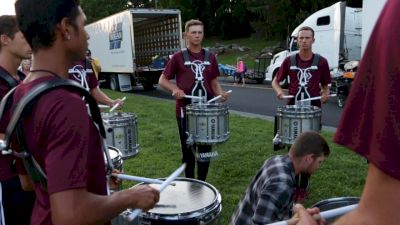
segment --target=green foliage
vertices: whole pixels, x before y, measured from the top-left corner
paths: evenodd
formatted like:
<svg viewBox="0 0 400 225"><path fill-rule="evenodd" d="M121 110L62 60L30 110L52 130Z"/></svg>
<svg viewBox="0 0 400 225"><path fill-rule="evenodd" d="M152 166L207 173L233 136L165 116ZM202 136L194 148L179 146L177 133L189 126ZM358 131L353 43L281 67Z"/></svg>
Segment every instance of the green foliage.
<svg viewBox="0 0 400 225"><path fill-rule="evenodd" d="M220 36L224 39L228 40L233 38L248 37L255 32L258 36L272 40L284 40L298 24L315 11L334 4L338 0L282 0L278 1L274 0L186 0L182 1L178 0L116 0L112 1L108 0L82 0L81 4L87 16L89 23L123 10L130 7L155 8L175 8L181 10L182 22L192 19L200 19L205 25L205 33L210 36ZM349 0L348 4L353 7L361 7L361 0Z"/></svg>
<svg viewBox="0 0 400 225"><path fill-rule="evenodd" d="M219 157L212 161L207 181L218 189L221 194L223 210L220 224L228 224L244 192L256 173L267 158L279 154L286 154L285 149L275 153L272 149L273 123L261 119L245 117L232 113L229 120L230 138L226 143L215 146L214 149L218 151ZM136 157L124 161L124 170L128 174L153 178L166 177L181 165L181 153L175 115L175 108L174 101L157 99L150 97L137 96L131 93L121 93L104 90L106 94L113 98L126 96L127 100L124 107L124 111L136 113L140 148L140 152ZM306 206L310 206L318 201L335 197L352 196L360 196L365 180L368 162L352 152L331 142L333 133L321 132L328 142L331 149L331 154L316 174L312 176L310 196L306 202ZM124 182L125 189L134 185L136 183Z"/></svg>

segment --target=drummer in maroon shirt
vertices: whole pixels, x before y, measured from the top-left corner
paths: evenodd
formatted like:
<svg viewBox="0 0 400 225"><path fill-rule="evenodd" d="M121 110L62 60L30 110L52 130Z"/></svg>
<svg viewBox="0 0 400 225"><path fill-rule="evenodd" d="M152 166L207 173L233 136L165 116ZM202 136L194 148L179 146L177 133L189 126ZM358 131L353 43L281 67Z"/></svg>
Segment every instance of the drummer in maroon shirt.
<svg viewBox="0 0 400 225"><path fill-rule="evenodd" d="M176 118L180 137L182 156L182 162L186 162L185 175L188 178L195 178L195 157L191 149L186 142L187 138L186 127L185 107L191 103L190 99L183 97L186 95L192 95L192 90L195 92L199 86L196 86L196 75L190 66L185 66L183 51L177 51L172 57L160 77L159 82L160 86L172 93L176 100ZM187 42L187 48L188 60L191 62L202 62L206 61L206 51L202 47L202 42L204 38L204 26L202 22L198 20L190 20L185 23L185 35ZM204 87L208 100L217 95L221 95L223 101L228 99L229 93L223 91L219 83L218 78L219 73L217 60L214 54L209 53L209 65L205 65L202 75L204 79ZM210 163L209 161L203 161L197 160L197 179L205 181L207 176ZM211 152L211 145L198 144L194 144L193 148L197 149L198 153ZM176 85L170 81L176 79Z"/></svg>
<svg viewBox="0 0 400 225"><path fill-rule="evenodd" d="M68 89L58 88L43 94L35 102L29 114L25 116L22 124L27 147L47 176L47 189L38 183L34 184L37 197L31 220L31 225L69 224L105 224L127 208L138 208L146 211L152 208L159 199L159 192L148 185L141 185L136 188L128 189L117 192L110 196L106 196L106 177L103 152L101 146L102 139L96 127L88 114L86 105L79 94ZM28 95L34 86L48 80L61 79L68 79L68 68L72 62L84 58L88 43L88 35L84 29L85 15L76 0L17 0L16 5L16 15L20 28L33 51L34 58L31 72L20 86L16 90L14 97L15 102Z"/></svg>

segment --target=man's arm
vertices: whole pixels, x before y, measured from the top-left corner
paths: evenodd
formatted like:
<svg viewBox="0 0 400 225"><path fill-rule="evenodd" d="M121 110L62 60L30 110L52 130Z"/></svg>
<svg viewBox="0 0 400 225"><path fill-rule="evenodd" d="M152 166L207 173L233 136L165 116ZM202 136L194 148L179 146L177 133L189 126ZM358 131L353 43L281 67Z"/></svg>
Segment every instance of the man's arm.
<svg viewBox="0 0 400 225"><path fill-rule="evenodd" d="M167 90L168 91L172 93L172 97L173 95L176 99L180 99L184 98L185 94L183 90L182 90L174 84L167 79L167 77L163 74L162 73L159 79L159 84L162 88Z"/></svg>
<svg viewBox="0 0 400 225"><path fill-rule="evenodd" d="M280 212L285 208L289 207L290 201L290 197L288 193L290 193L289 189L292 189L285 183L279 182L274 184L270 184L265 190L263 190L258 200L255 212L253 216L253 220L254 224L266 224L278 221L284 219L279 217ZM289 217L289 210L288 213L285 217Z"/></svg>
<svg viewBox="0 0 400 225"><path fill-rule="evenodd" d="M221 99L222 101L226 101L229 97L229 93L226 92L222 90L222 89L219 83L217 78L215 78L211 80L211 87L215 94L217 95L221 95Z"/></svg>
<svg viewBox="0 0 400 225"><path fill-rule="evenodd" d="M329 99L330 92L329 87L328 85L324 85L322 86L321 87L321 101L322 103L326 103Z"/></svg>
<svg viewBox="0 0 400 225"><path fill-rule="evenodd" d="M96 87L91 89L90 92L91 94L95 99L98 103L107 105L111 107L118 103L119 104L118 108L120 108L124 105L124 101L121 99L117 99L113 100L107 96L104 92L102 92L100 88L98 86Z"/></svg>
<svg viewBox="0 0 400 225"><path fill-rule="evenodd" d="M67 225L74 224L78 225L89 224L103 224L111 219L127 208L138 208L147 211L152 208L159 199L159 191L147 185L141 185L136 187L117 192L110 196L106 196L98 195L88 192L84 189L72 189L55 193L50 195L50 199L52 216L52 220L54 224L63 225Z"/></svg>
<svg viewBox="0 0 400 225"><path fill-rule="evenodd" d="M284 93L283 89L282 89L278 83L277 78L278 77L275 77L272 82L272 84L271 82L272 87L276 93L276 94L279 99L283 99Z"/></svg>

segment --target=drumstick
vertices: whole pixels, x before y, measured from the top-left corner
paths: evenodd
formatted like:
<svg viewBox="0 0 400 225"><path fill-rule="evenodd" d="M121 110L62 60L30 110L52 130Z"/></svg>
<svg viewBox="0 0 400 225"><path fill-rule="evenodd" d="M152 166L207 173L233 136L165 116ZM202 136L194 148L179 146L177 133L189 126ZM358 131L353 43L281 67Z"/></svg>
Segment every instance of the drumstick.
<svg viewBox="0 0 400 225"><path fill-rule="evenodd" d="M202 97L190 95L184 95L185 98L200 99L202 99Z"/></svg>
<svg viewBox="0 0 400 225"><path fill-rule="evenodd" d="M322 98L322 96L316 96L318 97L314 97L305 99L299 100L301 102L308 101L317 100ZM336 96L336 94L330 94L332 95L328 95L332 97Z"/></svg>
<svg viewBox="0 0 400 225"><path fill-rule="evenodd" d="M109 112L111 112L115 110L120 104L118 101L110 110ZM125 101L126 99L125 95L121 100L121 101Z"/></svg>
<svg viewBox="0 0 400 225"><path fill-rule="evenodd" d="M294 98L294 96L292 95L286 95L282 96L283 99Z"/></svg>
<svg viewBox="0 0 400 225"><path fill-rule="evenodd" d="M139 182L147 183L162 184L163 182L163 180L161 180L149 178L142 177L130 175L124 174L111 173L113 174L111 175L120 179L125 180ZM171 185L175 185L173 182Z"/></svg>
<svg viewBox="0 0 400 225"><path fill-rule="evenodd" d="M176 170L163 182L162 183L159 188L160 193L173 181L183 172L186 166L186 163L184 163ZM135 209L131 214L127 216L128 221L130 222L134 220L142 211L141 209Z"/></svg>
<svg viewBox="0 0 400 225"><path fill-rule="evenodd" d="M101 109L102 108L110 108L110 106L101 104L100 104L97 106Z"/></svg>
<svg viewBox="0 0 400 225"><path fill-rule="evenodd" d="M338 208L320 212L320 216L316 215L312 216L317 220L321 218L322 218L326 220L331 219L336 217L347 213L355 209L358 205L359 204L352 204L354 205L350 205ZM292 225L289 221L291 220L286 220L288 221L281 221L273 223L267 224L270 225Z"/></svg>
<svg viewBox="0 0 400 225"><path fill-rule="evenodd" d="M219 95L213 98L206 102L209 103L210 103L219 99L223 96L221 95ZM225 93L231 93L232 91L233 90L229 90Z"/></svg>

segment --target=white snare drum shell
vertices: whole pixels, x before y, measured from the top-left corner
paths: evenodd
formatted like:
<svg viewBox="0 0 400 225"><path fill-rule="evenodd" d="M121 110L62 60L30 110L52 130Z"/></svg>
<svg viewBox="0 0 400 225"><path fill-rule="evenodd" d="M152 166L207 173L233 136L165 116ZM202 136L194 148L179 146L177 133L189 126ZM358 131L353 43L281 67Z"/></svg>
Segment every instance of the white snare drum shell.
<svg viewBox="0 0 400 225"><path fill-rule="evenodd" d="M137 119L136 114L132 113L102 113L103 122L106 132L106 141L108 145L117 147L122 153L123 159L131 158L137 155L139 150L138 138L137 125Z"/></svg>
<svg viewBox="0 0 400 225"><path fill-rule="evenodd" d="M227 104L217 103L212 104L191 104L186 107L187 127L187 132L192 136L195 143L204 144L213 144L222 143L228 140L230 135L229 128L229 112Z"/></svg>

